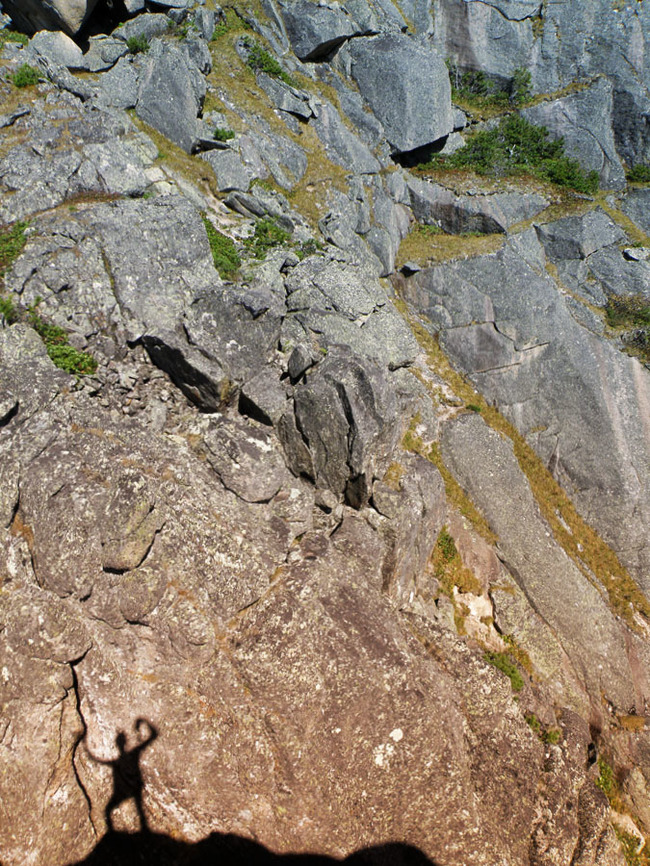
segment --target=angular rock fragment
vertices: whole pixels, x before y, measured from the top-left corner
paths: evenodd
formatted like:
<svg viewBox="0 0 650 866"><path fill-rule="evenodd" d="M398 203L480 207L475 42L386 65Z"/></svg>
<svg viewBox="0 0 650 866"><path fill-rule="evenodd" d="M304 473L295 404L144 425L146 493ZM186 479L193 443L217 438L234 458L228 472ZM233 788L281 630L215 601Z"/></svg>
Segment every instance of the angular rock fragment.
<svg viewBox="0 0 650 866"><path fill-rule="evenodd" d="M383 125L387 139L395 153L404 153L428 145L449 134L453 128L450 84L446 66L440 56L426 44L406 35L390 35L373 38L354 40L347 49L351 60L351 73L363 97Z"/></svg>

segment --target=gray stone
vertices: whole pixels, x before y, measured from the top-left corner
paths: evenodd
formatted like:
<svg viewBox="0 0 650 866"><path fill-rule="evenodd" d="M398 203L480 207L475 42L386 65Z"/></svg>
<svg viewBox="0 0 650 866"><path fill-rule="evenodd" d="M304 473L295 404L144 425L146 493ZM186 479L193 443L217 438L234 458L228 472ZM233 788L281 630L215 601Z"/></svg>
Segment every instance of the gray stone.
<svg viewBox="0 0 650 866"><path fill-rule="evenodd" d="M625 172L615 148L613 129L613 90L611 82L604 78L600 78L587 88L557 100L539 103L533 107L524 109L521 114L533 124L546 127L553 139L563 138L566 154L579 162L585 172L596 171L599 176L600 185L607 189L620 189L625 187Z"/></svg>
<svg viewBox="0 0 650 866"><path fill-rule="evenodd" d="M315 61L323 58L349 37L359 33L359 29L353 19L338 6L314 5L307 0L284 0L279 5L280 11L292 49L300 61Z"/></svg>
<svg viewBox="0 0 650 866"><path fill-rule="evenodd" d="M292 351L288 361L288 371L291 379L294 383L316 362L310 349L302 345L298 345Z"/></svg>
<svg viewBox="0 0 650 866"><path fill-rule="evenodd" d="M182 43L182 48L186 55L189 67L193 64L203 75L208 75L212 68L212 60L209 48L206 40L200 36L190 34Z"/></svg>
<svg viewBox="0 0 650 866"><path fill-rule="evenodd" d="M214 9L202 8L198 8L194 13L194 25L199 31L203 38L208 42L212 39L214 32L216 21L216 15Z"/></svg>
<svg viewBox="0 0 650 866"><path fill-rule="evenodd" d="M406 181L415 218L420 222L439 226L446 232L457 234L465 232L504 233L514 224L534 216L546 208L549 202L537 193L520 191L467 195L458 195L446 188L408 174Z"/></svg>
<svg viewBox="0 0 650 866"><path fill-rule="evenodd" d="M238 496L248 502L266 502L271 500L278 492L286 479L287 470L277 442L268 430L252 424L223 418L216 424L211 425L204 438L208 451L208 461L226 488L232 491Z"/></svg>
<svg viewBox="0 0 650 866"><path fill-rule="evenodd" d="M220 192L229 192L235 190L246 191L256 174L247 166L243 163L239 151L229 147L225 149L213 150L201 155L208 162L213 170L217 181L217 187Z"/></svg>
<svg viewBox="0 0 650 866"><path fill-rule="evenodd" d="M239 411L265 424L277 426L287 407L288 396L285 387L280 381L280 372L270 367L265 367L256 375L249 379L242 385L239 402Z"/></svg>
<svg viewBox="0 0 650 866"><path fill-rule="evenodd" d="M525 264L509 243L498 253L425 270L408 278L405 295L441 329L440 344L458 367L470 376L478 389L514 423L569 492L582 515L600 532L644 587L649 554L645 526L650 507L645 479L650 465L648 433L641 418L650 385L647 372L634 360L621 354L610 342L587 331L576 322L553 281L539 268ZM586 223L587 231L569 222L561 239L576 256L595 246L614 232L605 216L596 214Z"/></svg>
<svg viewBox="0 0 650 866"><path fill-rule="evenodd" d="M61 31L52 32L48 30L43 30L36 33L31 39L29 44L31 49L48 58L55 63L74 70L88 69L88 64L79 46L65 33Z"/></svg>
<svg viewBox="0 0 650 866"><path fill-rule="evenodd" d="M101 92L109 103L119 108L128 109L135 107L138 97L138 77L133 65L127 57L121 57L112 68L102 74L99 80Z"/></svg>
<svg viewBox="0 0 650 866"><path fill-rule="evenodd" d="M145 0L123 0L124 4L126 10L129 15L133 15L145 9Z"/></svg>
<svg viewBox="0 0 650 866"><path fill-rule="evenodd" d="M598 208L582 216L564 218L554 222L537 226L537 234L544 247L546 254L552 262L577 259L585 259L598 250L621 241L625 238L625 233L605 212Z"/></svg>
<svg viewBox="0 0 650 866"><path fill-rule="evenodd" d="M650 234L650 188L632 189L624 199L621 205L623 212L641 228L644 233Z"/></svg>
<svg viewBox="0 0 650 866"><path fill-rule="evenodd" d="M336 164L348 169L355 174L372 173L378 172L381 166L365 144L345 126L334 106L328 103L319 103L317 107L317 114L311 123L324 147L326 155Z"/></svg>
<svg viewBox="0 0 650 866"><path fill-rule="evenodd" d="M103 189L106 193L131 196L141 196L149 185L141 158L135 149L126 142L116 141L99 144L89 144L84 149L84 155L94 167Z"/></svg>
<svg viewBox="0 0 650 866"><path fill-rule="evenodd" d="M395 416L394 398L382 368L341 349L332 348L325 359L294 390L296 424L302 435L310 454L313 478L316 484L338 494L345 494L347 501L355 507L364 505L370 496L372 480L387 468L389 453L399 434ZM297 473L303 470L302 462L286 436L279 430L292 470Z"/></svg>
<svg viewBox="0 0 650 866"><path fill-rule="evenodd" d="M89 38L89 47L85 57L88 69L92 72L100 72L110 68L122 57L129 53L128 48L123 40L105 36L97 36Z"/></svg>
<svg viewBox="0 0 650 866"><path fill-rule="evenodd" d="M449 77L444 62L431 47L407 35L390 35L375 38L354 40L348 48L352 63L352 75L362 95L384 127L387 139L395 152L407 152L431 143L449 134L453 128L453 114L451 106Z"/></svg>
<svg viewBox="0 0 650 866"><path fill-rule="evenodd" d="M170 26L170 20L164 13L145 13L121 24L113 33L113 37L117 38L125 42L133 38L145 39L149 42L156 38L166 34Z"/></svg>
<svg viewBox="0 0 650 866"><path fill-rule="evenodd" d="M136 106L136 112L140 118L157 129L188 153L192 153L196 140L196 123L205 95L205 81L193 64L189 63L184 52L177 45L158 41L153 44L140 75L138 100Z"/></svg>
<svg viewBox="0 0 650 866"><path fill-rule="evenodd" d="M275 108L292 114L306 120L312 117L313 111L310 102L309 94L290 86L278 79L261 72L256 77L258 83L270 99Z"/></svg>

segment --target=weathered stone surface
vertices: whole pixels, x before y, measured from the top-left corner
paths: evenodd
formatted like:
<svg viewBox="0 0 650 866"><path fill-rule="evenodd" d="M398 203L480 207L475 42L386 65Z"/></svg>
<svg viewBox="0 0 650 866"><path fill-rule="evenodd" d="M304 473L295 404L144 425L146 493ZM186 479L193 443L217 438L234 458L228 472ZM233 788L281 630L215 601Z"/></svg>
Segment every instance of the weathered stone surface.
<svg viewBox="0 0 650 866"><path fill-rule="evenodd" d="M405 35L391 35L353 41L348 48L351 60L351 73L362 95L384 127L387 140L395 152L406 152L431 143L450 133L453 128L449 78L445 64L438 54L427 45Z"/></svg>
<svg viewBox="0 0 650 866"><path fill-rule="evenodd" d="M571 659L578 677L593 698L608 693L617 705L624 706L634 699L626 684L632 680L624 641L616 620L599 594L550 536L510 445L495 431L490 430L480 417L469 413L457 421L444 426L442 435L443 455L446 462L485 514L501 540L500 547L505 563L536 610L543 610L545 618L554 631L562 635L562 644ZM576 605L585 604L586 597L590 614L589 623L577 619L573 611Z"/></svg>
<svg viewBox="0 0 650 866"><path fill-rule="evenodd" d="M101 92L109 103L119 108L128 109L135 107L138 97L138 77L133 65L128 58L122 56L112 68L102 74L100 81Z"/></svg>
<svg viewBox="0 0 650 866"><path fill-rule="evenodd" d="M504 233L514 224L534 216L546 208L549 202L540 195L525 191L502 192L471 195L456 195L450 189L407 174L406 182L414 215L418 221L426 224L437 225L447 232L456 234L465 232Z"/></svg>
<svg viewBox="0 0 650 866"><path fill-rule="evenodd" d="M356 174L373 173L380 171L380 164L364 143L345 126L334 106L328 103L320 103L317 107L315 119L311 123L323 145L326 154L335 164L340 165Z"/></svg>
<svg viewBox="0 0 650 866"><path fill-rule="evenodd" d="M88 68L87 62L78 45L66 34L61 31L51 32L47 30L42 30L35 34L30 41L29 45L31 49L48 58L53 62L71 69L79 70Z"/></svg>
<svg viewBox="0 0 650 866"><path fill-rule="evenodd" d="M313 6L306 0L286 0L278 5L292 49L300 61L315 61L321 59L351 36L359 34L359 28L352 18L338 6Z"/></svg>
<svg viewBox="0 0 650 866"><path fill-rule="evenodd" d="M584 171L597 171L601 187L606 189L620 189L625 187L625 172L615 148L613 128L613 90L611 82L603 77L587 88L560 99L542 103L522 111L522 115L533 124L546 127L549 131L551 138L563 138L566 154L579 162Z"/></svg>
<svg viewBox="0 0 650 866"><path fill-rule="evenodd" d="M650 20L646 9L627 6L618 9L605 0L588 3L554 3L545 8L541 17L535 3L505 4L447 0L437 3L434 42L437 49L462 69L479 69L508 85L517 67L531 71L534 92L551 93L574 82L577 74L585 81L604 74L612 82L614 102L612 116L617 152L629 164L648 160L649 141L645 120L648 111L646 54L650 28ZM602 129L599 118L589 118L588 128ZM590 34L592 38L583 39L584 34ZM588 149L596 148L593 140Z"/></svg>
<svg viewBox="0 0 650 866"><path fill-rule="evenodd" d="M580 511L614 546L625 563L645 587L648 564L647 531L648 513L647 482L638 483L648 472L649 431L643 419L648 403L648 374L636 361L619 353L610 343L585 330L575 321L550 277L523 262L510 242L496 256L480 257L423 271L410 278L406 294L441 328L440 343L462 370L471 375L480 390L514 422L570 492ZM579 256L618 231L604 214L595 213L584 225L561 222L563 234L557 236L558 249Z"/></svg>
<svg viewBox="0 0 650 866"><path fill-rule="evenodd" d="M625 234L603 210L597 209L579 217L567 217L557 221L538 226L537 234L544 247L546 254L552 262L576 259L585 259L602 248L618 243L625 238Z"/></svg>
<svg viewBox="0 0 650 866"><path fill-rule="evenodd" d="M623 201L621 207L624 213L638 225L646 234L650 234L650 189L635 189L630 191Z"/></svg>
<svg viewBox="0 0 650 866"><path fill-rule="evenodd" d="M203 154L202 158L209 163L214 172L219 192L247 191L252 180L260 175L255 174L249 167L245 165L237 148L229 147L224 149L215 149ZM263 176L267 176L265 171Z"/></svg>
<svg viewBox="0 0 650 866"><path fill-rule="evenodd" d="M267 430L248 424L233 422L228 419L224 419L219 423L210 427L205 436L205 440L208 451L208 461L226 488L244 500L250 502L263 502L271 500L279 491L287 477L287 471L278 444Z"/></svg>
<svg viewBox="0 0 650 866"><path fill-rule="evenodd" d="M139 79L139 89L136 112L143 120L156 128L189 154L193 150L196 139L196 121L202 106L206 90L205 81L196 66L187 60L186 54L174 44L155 41L149 53Z"/></svg>
<svg viewBox="0 0 650 866"><path fill-rule="evenodd" d="M90 72L100 72L104 70L109 69L122 57L129 53L128 48L124 40L105 36L96 36L89 39L89 47L84 57Z"/></svg>
<svg viewBox="0 0 650 866"><path fill-rule="evenodd" d="M17 27L31 33L41 30L63 30L74 36L88 20L99 0L50 0L46 3L41 0L4 0L3 7Z"/></svg>
<svg viewBox="0 0 650 866"><path fill-rule="evenodd" d="M155 38L165 35L171 26L171 21L164 13L145 13L121 24L113 33L113 37L117 38L125 42L129 39L134 38L143 38L150 42Z"/></svg>

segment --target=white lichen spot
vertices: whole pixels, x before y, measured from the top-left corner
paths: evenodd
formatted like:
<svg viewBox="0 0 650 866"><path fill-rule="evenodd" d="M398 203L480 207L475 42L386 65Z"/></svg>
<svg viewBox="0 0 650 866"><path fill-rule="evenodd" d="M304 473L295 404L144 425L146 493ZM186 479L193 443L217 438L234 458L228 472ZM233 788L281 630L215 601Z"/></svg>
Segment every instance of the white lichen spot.
<svg viewBox="0 0 650 866"><path fill-rule="evenodd" d="M2 671L2 679L5 683L9 682L10 676L9 669L5 666L3 666Z"/></svg>
<svg viewBox="0 0 650 866"><path fill-rule="evenodd" d="M395 746L391 743L385 743L377 746L374 750L373 754L374 758L374 762L378 767L388 769L390 760L395 750Z"/></svg>
<svg viewBox="0 0 650 866"><path fill-rule="evenodd" d="M401 728L396 728L388 735L395 743L399 743L403 738L404 734Z"/></svg>

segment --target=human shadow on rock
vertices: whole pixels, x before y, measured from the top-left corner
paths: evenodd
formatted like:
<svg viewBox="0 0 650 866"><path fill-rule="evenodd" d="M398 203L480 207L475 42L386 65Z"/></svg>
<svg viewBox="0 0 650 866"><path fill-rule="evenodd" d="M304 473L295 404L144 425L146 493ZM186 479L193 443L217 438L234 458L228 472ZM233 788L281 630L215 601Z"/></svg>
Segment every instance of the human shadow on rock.
<svg viewBox="0 0 650 866"><path fill-rule="evenodd" d="M254 841L231 834L212 833L209 837L196 843L188 843L176 840L162 834L146 831L137 833L110 832L104 836L85 860L69 864L69 866L342 866L437 866L415 847L400 843L391 843L363 849L342 860L315 854L276 854Z"/></svg>

